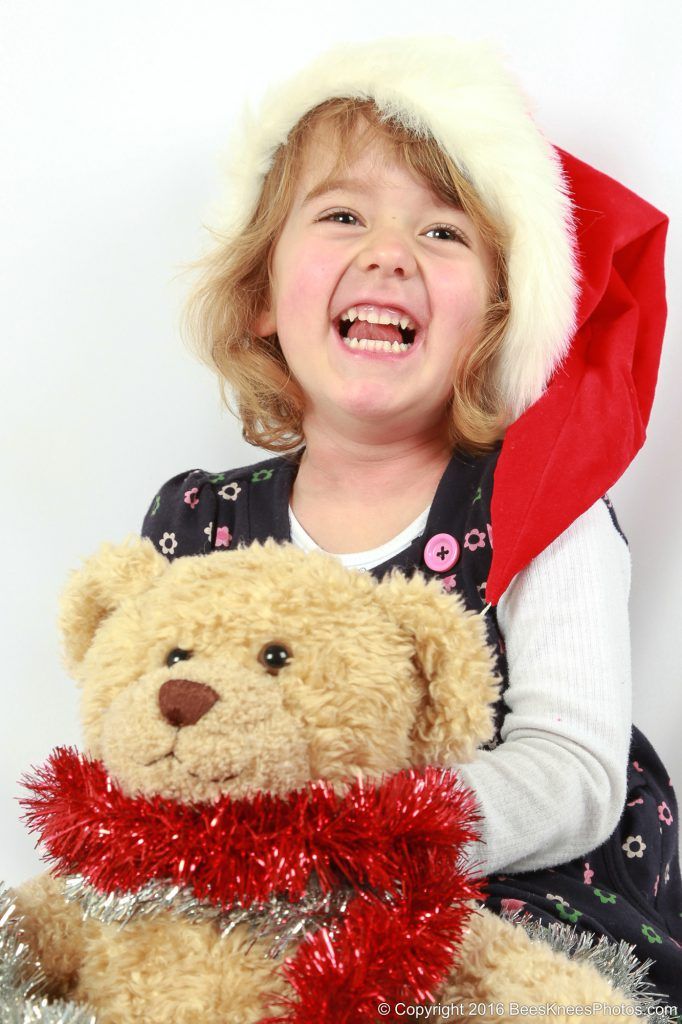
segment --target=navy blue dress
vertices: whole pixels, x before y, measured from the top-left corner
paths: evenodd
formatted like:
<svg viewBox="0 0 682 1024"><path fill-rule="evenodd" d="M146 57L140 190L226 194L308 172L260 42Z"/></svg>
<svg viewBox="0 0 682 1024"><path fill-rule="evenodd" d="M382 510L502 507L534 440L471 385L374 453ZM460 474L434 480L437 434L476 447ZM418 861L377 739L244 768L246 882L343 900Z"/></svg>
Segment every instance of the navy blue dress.
<svg viewBox="0 0 682 1024"><path fill-rule="evenodd" d="M487 907L494 912L519 908L545 924L557 921L634 945L640 960L653 959L650 981L682 1014L682 891L678 847L677 803L669 776L653 748L636 726L632 728L626 803L619 824L610 838L595 850L552 869L489 877ZM144 521L143 532L167 558L200 554L273 538L282 542L290 540L288 506L299 457L296 453L215 475L197 469L171 479L155 497ZM378 578L397 567L408 576L418 571L441 579L445 590L459 592L470 609L479 610L485 605L485 590L492 552L490 505L498 450L483 457L454 454L438 486L423 535L415 538L407 549L371 571ZM455 566L441 572L428 566L424 560L426 543L437 534L448 534L459 542L461 555ZM499 730L506 711L503 694L508 682L503 643L493 610L487 616L490 643L496 651L503 688L496 715L497 736L489 746L499 743ZM620 530L610 505L614 529Z"/></svg>

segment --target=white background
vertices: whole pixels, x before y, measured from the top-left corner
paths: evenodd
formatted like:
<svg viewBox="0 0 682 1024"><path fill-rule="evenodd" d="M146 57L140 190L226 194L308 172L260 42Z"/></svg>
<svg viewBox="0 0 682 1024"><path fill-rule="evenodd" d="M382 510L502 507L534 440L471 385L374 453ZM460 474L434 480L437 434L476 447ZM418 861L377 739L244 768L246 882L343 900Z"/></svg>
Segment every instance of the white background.
<svg viewBox="0 0 682 1024"><path fill-rule="evenodd" d="M2 700L0 747L1 877L14 883L37 869L38 859L19 821L16 779L32 763L41 763L54 744L79 742L76 689L60 668L55 621L57 597L68 571L106 539L117 540L136 530L160 482L195 465L218 470L257 460L260 453L242 443L237 423L221 411L213 379L183 349L176 324L184 286L179 272L202 248L201 223L221 193L220 167L231 125L245 97L337 40L429 31L493 40L502 48L533 101L538 122L553 141L619 179L672 216L667 268L671 309L660 383L647 445L612 495L632 548L634 569L632 604L636 720L653 741L682 792L682 678L678 654L682 622L682 484L680 480L680 332L681 188L679 43L682 20L675 0L556 4L483 0L476 3L345 0L297 3L154 0L4 0L0 12L0 148L2 391Z"/></svg>

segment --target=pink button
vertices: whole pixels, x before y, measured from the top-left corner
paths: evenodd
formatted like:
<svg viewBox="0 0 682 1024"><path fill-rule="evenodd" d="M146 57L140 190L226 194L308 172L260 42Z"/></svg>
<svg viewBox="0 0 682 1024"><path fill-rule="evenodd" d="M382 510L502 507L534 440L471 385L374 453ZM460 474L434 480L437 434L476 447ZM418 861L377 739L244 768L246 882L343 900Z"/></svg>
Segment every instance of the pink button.
<svg viewBox="0 0 682 1024"><path fill-rule="evenodd" d="M424 552L424 561L429 568L437 572L444 572L451 568L458 560L460 553L460 546L454 537L445 533L440 533L432 537L426 545Z"/></svg>

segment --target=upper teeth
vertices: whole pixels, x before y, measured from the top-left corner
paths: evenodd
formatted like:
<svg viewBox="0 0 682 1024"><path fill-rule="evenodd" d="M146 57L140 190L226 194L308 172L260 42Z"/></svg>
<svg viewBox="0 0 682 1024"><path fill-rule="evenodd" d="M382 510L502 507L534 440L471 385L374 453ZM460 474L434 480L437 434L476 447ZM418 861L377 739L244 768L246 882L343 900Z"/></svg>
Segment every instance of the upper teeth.
<svg viewBox="0 0 682 1024"><path fill-rule="evenodd" d="M340 319L352 322L358 319L365 322L379 324L391 324L399 326L403 329L409 328L415 330L417 325L407 316L400 317L386 313L379 313L372 311L360 311L356 307L352 307L342 314Z"/></svg>

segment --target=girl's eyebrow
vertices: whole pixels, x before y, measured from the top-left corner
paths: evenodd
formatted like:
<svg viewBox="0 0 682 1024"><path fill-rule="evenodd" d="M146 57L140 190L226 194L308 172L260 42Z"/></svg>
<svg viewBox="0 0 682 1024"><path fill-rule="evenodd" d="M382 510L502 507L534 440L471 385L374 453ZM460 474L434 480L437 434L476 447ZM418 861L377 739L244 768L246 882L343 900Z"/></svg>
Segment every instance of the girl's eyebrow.
<svg viewBox="0 0 682 1024"><path fill-rule="evenodd" d="M339 191L352 191L363 194L367 194L371 190L371 186L362 179L345 177L343 178L330 178L324 179L315 186L308 192L300 205L304 206L320 196Z"/></svg>
<svg viewBox="0 0 682 1024"><path fill-rule="evenodd" d="M362 178L348 177L341 177L333 178L329 177L322 180L307 193L301 203L301 207L303 207L321 196L340 191L354 192L365 195L371 193L373 185ZM439 207L458 210L464 212L461 202L446 202L434 195L434 205Z"/></svg>

